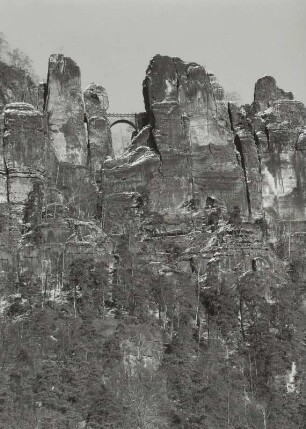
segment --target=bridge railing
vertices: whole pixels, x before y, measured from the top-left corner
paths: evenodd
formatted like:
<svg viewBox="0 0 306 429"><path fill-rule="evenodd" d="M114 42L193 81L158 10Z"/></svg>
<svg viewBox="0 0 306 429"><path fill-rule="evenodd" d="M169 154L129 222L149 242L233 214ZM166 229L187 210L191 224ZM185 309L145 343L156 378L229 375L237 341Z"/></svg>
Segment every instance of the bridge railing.
<svg viewBox="0 0 306 429"><path fill-rule="evenodd" d="M107 117L132 117L134 118L136 114L137 113L107 113Z"/></svg>

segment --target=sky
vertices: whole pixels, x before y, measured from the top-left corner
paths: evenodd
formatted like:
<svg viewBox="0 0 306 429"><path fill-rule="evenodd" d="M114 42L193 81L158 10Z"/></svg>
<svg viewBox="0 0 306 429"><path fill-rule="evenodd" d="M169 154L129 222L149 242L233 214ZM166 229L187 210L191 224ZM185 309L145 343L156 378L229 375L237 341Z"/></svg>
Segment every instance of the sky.
<svg viewBox="0 0 306 429"><path fill-rule="evenodd" d="M297 99L306 103L306 0L0 0L0 29L5 35L12 48L19 48L32 58L35 70L41 79L46 79L49 54L62 53L76 61L81 69L83 90L92 82L103 85L109 94L110 104L109 112L139 112L144 110L142 84L149 61L156 53L177 57L204 65L207 71L213 71L226 91L237 91L245 104L253 101L254 85L257 79L265 75L271 75L276 78L278 86L287 91L292 91Z"/></svg>

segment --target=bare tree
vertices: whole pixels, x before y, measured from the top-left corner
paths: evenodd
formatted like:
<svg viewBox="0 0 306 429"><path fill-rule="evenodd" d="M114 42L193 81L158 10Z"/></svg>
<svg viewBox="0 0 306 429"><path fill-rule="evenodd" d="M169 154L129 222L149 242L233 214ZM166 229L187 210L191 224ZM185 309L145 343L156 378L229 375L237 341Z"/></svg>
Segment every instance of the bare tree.
<svg viewBox="0 0 306 429"><path fill-rule="evenodd" d="M0 32L0 60L10 65L21 69L27 72L36 83L39 80L35 73L33 67L33 63L30 57L21 50L17 48L12 49L6 39L4 33Z"/></svg>

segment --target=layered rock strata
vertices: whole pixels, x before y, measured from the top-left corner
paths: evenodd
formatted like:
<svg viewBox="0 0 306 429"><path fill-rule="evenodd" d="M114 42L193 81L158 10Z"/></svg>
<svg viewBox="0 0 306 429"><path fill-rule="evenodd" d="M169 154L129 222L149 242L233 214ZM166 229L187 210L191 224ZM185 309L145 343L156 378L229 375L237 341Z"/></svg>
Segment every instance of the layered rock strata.
<svg viewBox="0 0 306 429"><path fill-rule="evenodd" d="M91 221L96 216L99 194L96 182L91 180L88 153L87 125L84 116L84 105L80 83L80 72L78 67L72 60L61 55L51 55L49 63L48 82L36 88L36 97L32 101L35 106L22 102L6 104L2 123L3 135L1 147L0 180L1 249L8 273L16 273L15 278L25 272L32 272L35 278L48 277L48 289L63 285L64 273L68 271L70 263L80 255L93 254L96 245L85 237L105 236ZM18 93L10 98L22 101L26 97ZM102 109L96 113L105 115L106 104L100 103ZM93 117L94 113L87 104L89 114ZM12 80L15 76L15 69L12 67ZM25 94L30 93L31 86ZM109 145L109 134L106 139ZM96 256L100 253L97 249ZM104 142L98 142L103 146Z"/></svg>
<svg viewBox="0 0 306 429"><path fill-rule="evenodd" d="M65 300L63 291L74 262L91 258L94 271L102 263L107 267L104 306L129 315L130 307L126 306L122 296L128 299L133 286L141 296L144 279L158 292L165 290L170 295L169 311L143 297L147 311L142 320L155 315L159 328L152 336L158 339L158 359L153 352L149 367L156 368L163 352L161 331L172 340L180 320L175 320L181 306L187 302L191 309L184 323L204 329L198 333L199 344L210 336L219 339L220 331L208 332L208 317L211 310L211 291L218 293L224 287L228 292L235 310L240 299L240 308L233 317L236 323L231 332L231 347L238 351L240 330L238 316L244 313L251 324L247 297L243 303L240 286L254 283L265 306L273 305L275 296L290 280L287 268L302 248L305 223L305 157L306 113L304 105L276 86L273 77L262 78L255 86L254 102L250 105L238 106L231 103L226 107L219 85L200 65L165 56L155 56L150 62L143 85L146 113L137 115L138 133L122 156L114 158L107 118L108 98L103 87L93 84L87 88L82 99L79 67L71 60L61 55L51 55L47 85L39 87L38 98L27 104L32 90L16 95L18 103L5 105L0 165L0 247L2 270L10 275L3 281L7 288L20 283L20 279L26 272L42 288L43 300ZM122 342L125 360L134 360L136 339L132 344ZM146 341L146 335L140 335L137 327L131 335ZM74 310L76 315L76 305L77 283L74 293Z"/></svg>
<svg viewBox="0 0 306 429"><path fill-rule="evenodd" d="M7 177L7 199L13 209L21 212L34 188L37 188L43 184L44 174L48 160L46 156L47 150L46 128L44 119L42 114L36 110L32 105L24 103L13 103L7 105L5 109L4 118L3 156Z"/></svg>
<svg viewBox="0 0 306 429"><path fill-rule="evenodd" d="M203 67L193 63L186 63L177 58L157 56L151 60L143 86L144 98L149 124L143 128L133 141L132 145L119 160L105 164L105 188L111 194L119 194L123 191L145 193L145 207L148 212L161 214L168 228L182 232L190 229L190 213L202 213L209 201L214 201L215 209L219 206L226 215L238 206L245 219L251 215L247 198L246 187L243 169L237 157L227 110L217 104L210 79ZM182 224L175 228L174 224Z"/></svg>
<svg viewBox="0 0 306 429"><path fill-rule="evenodd" d="M144 218L152 219L152 231L158 234L184 234L208 222L257 220L305 221L305 179L304 175L306 110L303 104L293 99L293 95L278 88L274 79L270 77L261 78L256 84L253 104L240 107L230 103L228 110L222 99L220 87L213 74L208 74L202 66L173 58L158 55L151 60L143 86L146 113L137 115L140 131L122 156L114 160L109 124L107 120L108 99L105 88L92 83L86 90L82 99L79 68L72 60L61 55L51 55L49 63L48 82L35 92L31 83L23 91L12 96L21 100L32 100L37 109L26 103L11 104L6 107L3 125L4 131L0 176L2 185L0 194L3 207L9 204L19 219L25 221L25 210L28 217L51 222L70 217L78 219L101 218L103 226L108 226L115 232L124 230L123 223L113 221L119 212L123 222L131 222L136 212ZM29 205L39 211L30 216Z"/></svg>

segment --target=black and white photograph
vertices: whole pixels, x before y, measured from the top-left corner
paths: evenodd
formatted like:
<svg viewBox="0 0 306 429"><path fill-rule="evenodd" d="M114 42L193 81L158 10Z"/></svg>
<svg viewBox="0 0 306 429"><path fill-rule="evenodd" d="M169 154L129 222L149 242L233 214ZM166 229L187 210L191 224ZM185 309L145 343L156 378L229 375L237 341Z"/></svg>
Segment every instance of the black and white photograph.
<svg viewBox="0 0 306 429"><path fill-rule="evenodd" d="M306 0L0 0L0 429L306 429Z"/></svg>

